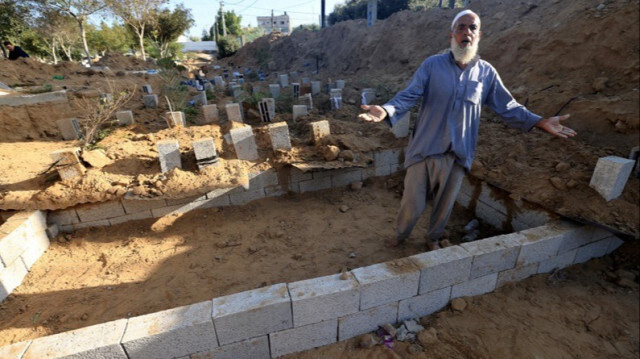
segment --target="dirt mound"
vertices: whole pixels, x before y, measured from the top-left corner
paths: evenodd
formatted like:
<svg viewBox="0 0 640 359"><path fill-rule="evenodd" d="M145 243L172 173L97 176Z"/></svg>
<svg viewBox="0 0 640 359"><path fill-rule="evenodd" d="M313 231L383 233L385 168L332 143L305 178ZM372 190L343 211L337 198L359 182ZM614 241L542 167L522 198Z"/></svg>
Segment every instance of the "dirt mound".
<svg viewBox="0 0 640 359"><path fill-rule="evenodd" d="M39 62L31 58L20 58L14 61L3 61L0 67L0 81L10 86L30 86L41 85L47 83L56 85L57 80L54 76L58 78L68 76L77 72L82 72L85 68L77 63L67 62L63 62L57 65L51 65Z"/></svg>
<svg viewBox="0 0 640 359"><path fill-rule="evenodd" d="M107 53L96 63L93 65L98 66L105 66L109 67L112 71L126 71L145 70L156 67L151 61L144 61L133 56L126 56L121 54L115 53Z"/></svg>

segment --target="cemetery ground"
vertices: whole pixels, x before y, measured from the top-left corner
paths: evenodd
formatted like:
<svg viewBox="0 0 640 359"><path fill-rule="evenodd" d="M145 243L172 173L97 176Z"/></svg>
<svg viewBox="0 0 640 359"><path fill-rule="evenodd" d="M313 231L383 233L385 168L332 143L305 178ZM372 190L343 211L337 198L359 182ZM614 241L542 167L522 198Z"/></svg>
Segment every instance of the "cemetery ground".
<svg viewBox="0 0 640 359"><path fill-rule="evenodd" d="M75 64L47 65L26 59L1 65L0 81L38 93L47 83L55 90L66 89L68 102L0 108L0 208L6 214L22 209L60 210L84 203L97 203L125 198L162 199L176 203L222 188L247 186L251 172L310 164L317 167L369 166L372 151L406 146L406 139L395 137L384 124L363 123L357 119L363 88L374 88L380 105L402 87L425 56L447 47L446 35L432 44L422 43L424 30L438 35L453 13L438 9L428 13L402 12L367 30L359 20L342 23L315 34L301 33L280 39L263 38L241 49L234 57L205 65L207 78L224 75L223 70L269 67L266 82L246 80L243 124L228 120L224 107L235 100L228 87L214 90L207 103L217 105L219 119L207 124L201 109L186 114L187 126L167 127L167 79L145 72L150 64L116 55L102 60L110 69L86 69ZM474 1L474 10L490 14L483 23L482 57L494 64L517 99L542 114L573 113L566 125L578 129L578 137L569 141L552 138L535 129L526 135L506 127L491 111L483 114L477 153L470 175L505 190L512 199L524 199L572 220L603 226L628 241L612 255L550 275L539 275L479 297L465 298L466 310L447 309L421 320L427 330L416 343L396 342L393 351L381 344L363 350L358 338L296 355L290 358L467 358L518 357L638 357L638 249L640 184L632 174L620 197L606 202L588 183L599 158L611 155L627 158L632 147L638 145L638 33L624 24L638 24L638 2L615 2L600 10L589 1L578 1L559 11L553 1L509 7L497 1ZM347 186L308 193L288 193L238 206L194 210L187 213L60 233L21 284L0 306L0 346L116 319L141 315L277 283L322 276L424 252L425 215L405 247L387 250L382 242L393 235L394 220L402 189L402 171L394 175L368 178L360 188ZM75 117L82 120L88 101L95 103L100 95L130 89L136 94L121 110L133 111L134 125L107 125L100 134L105 138L89 148L105 152L107 162L93 165L85 159L86 175L62 182L51 168L50 152L79 145L78 141L63 141L55 121ZM268 85L280 81L277 74L293 73L322 82L323 90L313 97L314 110L294 120L291 87L281 87L282 98L276 101L276 120L288 123L292 150L272 151L267 124L263 123L251 91L255 84L269 97ZM235 147L223 137L243 125L252 125L257 145L258 160L238 160ZM165 140L178 140L182 168L162 174L156 143ZM200 171L194 155L193 142L211 136L219 158L218 166ZM446 237L453 244L461 242L464 227L475 215L456 206ZM310 123L325 120L330 122L329 144L339 149L338 158L327 159L327 145L316 146ZM326 85L344 78L341 109L333 109ZM147 84L159 95L157 108L146 108L141 87ZM502 233L483 223L480 239ZM320 74L313 74L318 49L327 54L319 60ZM255 55L266 45L270 52L268 60ZM572 62L563 60L568 46L575 54ZM424 349L411 354L410 345L418 343ZM539 30L541 18L554 26ZM574 40L567 40L562 33L575 34ZM531 346L543 350L532 354ZM392 28L397 36L386 36ZM190 88L190 99L198 92ZM184 71L179 80L189 79Z"/></svg>

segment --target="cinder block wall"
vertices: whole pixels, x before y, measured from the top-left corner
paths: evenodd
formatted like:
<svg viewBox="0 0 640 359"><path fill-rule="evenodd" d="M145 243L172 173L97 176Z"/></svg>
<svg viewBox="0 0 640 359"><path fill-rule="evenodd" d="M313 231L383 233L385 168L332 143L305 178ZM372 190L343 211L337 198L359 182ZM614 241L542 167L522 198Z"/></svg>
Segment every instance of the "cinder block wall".
<svg viewBox="0 0 640 359"><path fill-rule="evenodd" d="M41 211L28 211L16 213L7 218L5 222L0 225L0 302L4 300L16 287L20 285L30 269L37 260L49 246L49 239L46 232L46 221L45 214Z"/></svg>
<svg viewBox="0 0 640 359"><path fill-rule="evenodd" d="M610 253L622 244L622 240L601 229L563 221L555 221L543 226L420 254L394 261L355 269L351 272L289 283L283 283L217 298L204 302L127 319L123 319L1 347L0 358L13 358L163 358L273 358L344 340L375 330L380 325L429 315L443 308L454 298L488 293L509 282L521 280L535 274L548 272Z"/></svg>

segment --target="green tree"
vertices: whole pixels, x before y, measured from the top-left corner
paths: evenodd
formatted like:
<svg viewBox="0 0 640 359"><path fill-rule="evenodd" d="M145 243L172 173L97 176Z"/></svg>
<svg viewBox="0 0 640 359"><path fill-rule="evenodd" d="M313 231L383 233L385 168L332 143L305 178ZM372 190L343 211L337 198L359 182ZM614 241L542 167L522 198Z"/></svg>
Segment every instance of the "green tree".
<svg viewBox="0 0 640 359"><path fill-rule="evenodd" d="M169 53L170 45L176 41L180 35L189 29L193 25L194 21L189 9L185 9L184 5L180 4L173 11L166 9L158 10L156 16L157 20L147 32L147 36L152 39L159 50L159 56L162 58L167 57Z"/></svg>
<svg viewBox="0 0 640 359"><path fill-rule="evenodd" d="M80 38L75 22L71 17L59 11L51 9L44 9L35 20L33 29L39 36L38 40L46 45L53 60L54 64L58 64L58 52L61 51L66 54L68 60L71 60L71 47L78 43ZM31 49L32 52L36 49Z"/></svg>
<svg viewBox="0 0 640 359"><path fill-rule="evenodd" d="M295 28L294 28L292 32L299 31L313 31L311 32L319 31L320 29L319 25L315 24L302 24Z"/></svg>
<svg viewBox="0 0 640 359"><path fill-rule="evenodd" d="M343 5L336 5L335 10L329 16L329 24L333 25L334 24L341 21L363 18L367 18L367 0L349 0ZM378 19L386 19L394 13L400 11L409 9L409 6L412 0L377 0Z"/></svg>
<svg viewBox="0 0 640 359"><path fill-rule="evenodd" d="M117 24L115 23L110 26L102 21L98 27L89 26L88 28L87 35L90 46L98 51L102 55L108 52L125 52L131 48L135 48L137 41L133 38L124 25Z"/></svg>
<svg viewBox="0 0 640 359"><path fill-rule="evenodd" d="M220 58L228 57L236 53L240 47L240 45L237 40L235 36L220 36L217 42L218 50L218 54Z"/></svg>
<svg viewBox="0 0 640 359"><path fill-rule="evenodd" d="M234 11L225 12L224 19L225 17L226 35L234 35L238 36L242 35L243 31L241 26L242 16L236 15ZM216 23L218 26L218 34L223 34L222 22L220 12L216 17Z"/></svg>
<svg viewBox="0 0 640 359"><path fill-rule="evenodd" d="M23 1L9 0L0 0L0 41L0 48L2 51L4 56L7 57L7 52L2 42L6 39L20 44L20 41L18 41L21 37L22 32L28 28L28 21L31 16L29 9L24 3Z"/></svg>
<svg viewBox="0 0 640 359"><path fill-rule="evenodd" d="M152 25L157 21L156 14L160 6L167 2L165 0L105 0L112 12L123 21L136 36L143 61L146 60L146 55L144 45L145 32L148 26Z"/></svg>

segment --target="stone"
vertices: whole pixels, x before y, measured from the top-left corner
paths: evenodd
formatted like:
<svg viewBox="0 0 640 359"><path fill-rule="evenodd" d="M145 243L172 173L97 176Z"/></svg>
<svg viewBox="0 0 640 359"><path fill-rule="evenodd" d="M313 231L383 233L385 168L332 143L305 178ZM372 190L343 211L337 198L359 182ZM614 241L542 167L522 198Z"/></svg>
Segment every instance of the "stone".
<svg viewBox="0 0 640 359"><path fill-rule="evenodd" d="M303 105L293 105L293 110L292 108L293 116L293 120L295 121L298 117L305 116L308 114L307 110L307 106Z"/></svg>
<svg viewBox="0 0 640 359"><path fill-rule="evenodd" d="M192 144L198 167L201 170L206 167L218 164L218 157L214 142L212 137L208 137L194 142Z"/></svg>
<svg viewBox="0 0 640 359"><path fill-rule="evenodd" d="M275 98L263 98L258 104L260 115L263 122L271 122L275 117L276 113Z"/></svg>
<svg viewBox="0 0 640 359"><path fill-rule="evenodd" d="M271 140L272 147L274 151L283 150L289 150L292 148L290 138L287 122L283 121L269 125L269 132Z"/></svg>
<svg viewBox="0 0 640 359"><path fill-rule="evenodd" d="M82 160L88 163L95 168L102 168L109 165L114 162L107 156L103 150L99 149L94 150L83 150L81 156Z"/></svg>
<svg viewBox="0 0 640 359"><path fill-rule="evenodd" d="M330 126L328 120L321 120L323 121L318 121L311 123L313 137L315 145L320 145L324 144L327 138L330 134Z"/></svg>
<svg viewBox="0 0 640 359"><path fill-rule="evenodd" d="M321 91L321 82L319 81L311 81L311 94L314 95L319 94Z"/></svg>
<svg viewBox="0 0 640 359"><path fill-rule="evenodd" d="M343 89L345 86L345 80L336 80L336 88L339 89Z"/></svg>
<svg viewBox="0 0 640 359"><path fill-rule="evenodd" d="M572 166L568 163L564 162L560 162L555 166L555 170L558 172L564 172L570 169L571 167Z"/></svg>
<svg viewBox="0 0 640 359"><path fill-rule="evenodd" d="M210 105L206 105L202 106L204 118L204 122L202 123L197 123L200 124L208 124L216 122L219 120L219 112L216 104L212 104Z"/></svg>
<svg viewBox="0 0 640 359"><path fill-rule="evenodd" d="M561 191L565 191L567 190L567 186L566 185L562 179L558 177L551 177L549 180L553 186L554 187L559 190Z"/></svg>
<svg viewBox="0 0 640 359"><path fill-rule="evenodd" d="M118 121L119 125L131 125L135 123L132 111L118 111L116 114L116 118Z"/></svg>
<svg viewBox="0 0 640 359"><path fill-rule="evenodd" d="M269 90L271 94L272 97L276 99L280 97L280 85L278 84L270 84L269 86Z"/></svg>
<svg viewBox="0 0 640 359"><path fill-rule="evenodd" d="M453 298L455 299L451 300L451 309L455 311L462 312L466 309L467 305L467 302L462 298Z"/></svg>
<svg viewBox="0 0 640 359"><path fill-rule="evenodd" d="M373 335L369 333L360 337L359 344L360 342L360 347L365 348L371 348L378 344L378 339Z"/></svg>
<svg viewBox="0 0 640 359"><path fill-rule="evenodd" d="M177 140L162 140L164 141L159 141L156 145L161 167L161 172L164 173L176 168L181 168L181 158L179 149L179 145Z"/></svg>
<svg viewBox="0 0 640 359"><path fill-rule="evenodd" d="M410 347L407 348L407 352L412 355L415 355L422 352L423 351L423 347L421 345L414 343L408 346Z"/></svg>
<svg viewBox="0 0 640 359"><path fill-rule="evenodd" d="M143 101L146 108L157 108L159 103L158 98L159 97L155 94L151 94L147 95L144 95L143 97Z"/></svg>
<svg viewBox="0 0 640 359"><path fill-rule="evenodd" d="M165 114L166 118L166 122L169 128L172 128L180 126L182 127L186 127L186 124L184 112L178 111L174 111L172 112L166 112Z"/></svg>
<svg viewBox="0 0 640 359"><path fill-rule="evenodd" d="M324 147L323 148L323 157L324 157L326 161L333 161L337 159L340 152L340 149L336 146L332 145L328 145Z"/></svg>
<svg viewBox="0 0 640 359"><path fill-rule="evenodd" d="M607 202L618 197L622 194L629 176L635 164L635 161L615 156L608 156L599 159L598 161L590 182L590 187L594 188Z"/></svg>
<svg viewBox="0 0 640 359"><path fill-rule="evenodd" d="M350 184L350 189L354 191L358 191L358 190L362 189L363 185L363 182L361 181L355 181Z"/></svg>
<svg viewBox="0 0 640 359"><path fill-rule="evenodd" d="M353 161L355 158L353 151L349 150L343 150L339 153L338 157L345 160L346 161Z"/></svg>
<svg viewBox="0 0 640 359"><path fill-rule="evenodd" d="M59 129L64 140L74 140L81 139L83 136L82 130L76 118L69 118L65 119L61 119L56 121Z"/></svg>
<svg viewBox="0 0 640 359"><path fill-rule="evenodd" d="M237 128L230 130L229 134L236 153L238 159L252 161L259 159L259 156L257 150L257 146L253 132L251 126L242 126L244 127Z"/></svg>
<svg viewBox="0 0 640 359"><path fill-rule="evenodd" d="M289 78L287 74L283 74L279 75L280 86L283 88L285 88L289 86Z"/></svg>
<svg viewBox="0 0 640 359"><path fill-rule="evenodd" d="M419 342L424 346L426 347L437 343L438 342L437 331L434 327L429 327L431 328L419 332L417 337Z"/></svg>
<svg viewBox="0 0 640 359"><path fill-rule="evenodd" d="M314 109L313 108L313 99L311 94L309 93L307 93L300 98L300 104L306 106L308 110Z"/></svg>
<svg viewBox="0 0 640 359"><path fill-rule="evenodd" d="M71 179L82 176L86 172L86 168L79 162L78 153L80 152L80 148L76 147L71 149L65 149L54 151L50 155L55 164L54 166L56 169L62 180Z"/></svg>
<svg viewBox="0 0 640 359"><path fill-rule="evenodd" d="M233 121L243 123L242 112L241 114L240 105L237 103L231 103L225 105L226 112L227 114L227 118L229 121Z"/></svg>

